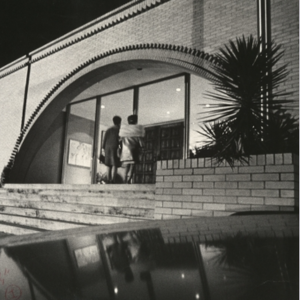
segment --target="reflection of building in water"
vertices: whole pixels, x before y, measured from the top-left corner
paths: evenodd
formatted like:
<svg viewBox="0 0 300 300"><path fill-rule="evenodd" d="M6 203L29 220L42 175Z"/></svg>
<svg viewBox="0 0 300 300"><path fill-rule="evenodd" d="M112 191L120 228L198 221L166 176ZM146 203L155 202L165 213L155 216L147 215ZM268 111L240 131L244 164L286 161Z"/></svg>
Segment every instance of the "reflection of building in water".
<svg viewBox="0 0 300 300"><path fill-rule="evenodd" d="M288 93L294 93L293 98L298 99L298 64L299 42L298 17L299 4L297 0L249 1L228 0L218 1L204 0L200 1L192 0L134 0L38 49L0 69L0 109L6 113L1 116L0 172L6 165L10 171L10 183L35 183L90 184L96 182L96 174L102 172L98 159L101 151L101 132L111 125L112 117L117 114L126 122L127 115L138 114L139 123L147 128L147 148L135 180L140 183L154 183L156 179L155 168L158 161L190 158L191 150L202 145L207 138L199 133L201 125L215 102L206 96L213 91L210 80L214 67L218 66L216 55L221 47L230 40L235 41L236 37L251 36L266 42L274 38L276 43L282 44L285 51L281 65L287 64L289 75L282 88ZM93 153L88 170L68 165L68 142L70 138L92 145ZM289 113L298 116L298 108L288 106ZM48 169L52 171L44 174L41 170Z"/></svg>
<svg viewBox="0 0 300 300"><path fill-rule="evenodd" d="M26 299L30 300L117 299L143 299L159 300L172 299L241 300L248 299L254 300L261 299L296 300L298 289L297 261L298 251L296 239L262 239L238 235L231 238L199 244L195 242L187 242L165 243L162 238L160 230L155 229L142 230L76 237L72 237L62 240L6 248L0 257L0 264L15 275L14 279L27 294ZM29 283L26 289L26 277ZM1 276L5 275L1 269Z"/></svg>
<svg viewBox="0 0 300 300"><path fill-rule="evenodd" d="M135 299L169 299L168 295L172 295L172 299L180 299L195 289L199 290L200 279L194 251L188 244L181 245L164 243L159 230L153 229L103 235L74 238L52 242L34 244L6 249L8 254L17 262L20 268L28 279L32 287L32 293L45 295L41 299L76 299L106 299L113 299L117 292L119 299L128 299L128 295L137 295ZM178 280L182 281L181 274L185 273L185 285L178 285ZM126 273L129 267L131 271L131 277ZM95 259L98 255L94 252L97 249L100 260Z"/></svg>

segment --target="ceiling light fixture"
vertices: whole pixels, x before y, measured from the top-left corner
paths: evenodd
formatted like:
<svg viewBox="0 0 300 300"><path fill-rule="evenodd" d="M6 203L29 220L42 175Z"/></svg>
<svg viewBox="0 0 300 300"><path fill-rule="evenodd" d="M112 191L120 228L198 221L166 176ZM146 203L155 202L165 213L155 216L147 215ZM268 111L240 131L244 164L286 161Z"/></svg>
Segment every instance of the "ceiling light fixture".
<svg viewBox="0 0 300 300"><path fill-rule="evenodd" d="M180 88L176 88L176 91L179 92L182 90Z"/></svg>

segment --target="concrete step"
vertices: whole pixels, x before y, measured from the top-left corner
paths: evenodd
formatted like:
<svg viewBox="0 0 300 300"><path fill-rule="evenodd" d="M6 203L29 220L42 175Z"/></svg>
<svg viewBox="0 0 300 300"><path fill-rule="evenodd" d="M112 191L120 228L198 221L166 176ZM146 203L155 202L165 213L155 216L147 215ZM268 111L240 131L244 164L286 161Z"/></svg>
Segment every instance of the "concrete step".
<svg viewBox="0 0 300 300"><path fill-rule="evenodd" d="M60 230L74 228L78 228L83 226L85 225L79 224L71 224L67 222L58 222L51 220L30 217L17 215L11 215L1 214L0 216L1 222L3 222L13 227L23 227L30 228L37 231L41 229L44 230ZM3 231L2 228L1 231Z"/></svg>
<svg viewBox="0 0 300 300"><path fill-rule="evenodd" d="M32 190L48 190L63 191L67 190L82 191L123 191L121 192L130 191L151 191L153 192L155 188L155 184L96 184L89 184L91 185L83 184L73 184L75 185L69 184L7 184L0 190L0 194L2 190L17 190L21 189Z"/></svg>
<svg viewBox="0 0 300 300"><path fill-rule="evenodd" d="M80 214L64 212L52 211L40 211L36 216L34 210L28 209L23 209L18 211L14 211L14 214L9 213L1 213L0 218L2 222L10 223L24 226L28 226L32 228L48 230L59 230L85 226L92 225L101 225L119 223L125 223L133 221L137 221L140 219L134 218L128 218L120 216L107 216L105 215L99 216L88 214Z"/></svg>
<svg viewBox="0 0 300 300"><path fill-rule="evenodd" d="M155 190L154 185L88 185L90 186L83 185L75 186L77 185L69 186L71 185L56 187L58 185L37 185L36 187L33 185L18 185L8 184L2 189L0 189L0 199L16 199L24 200L22 199L38 200L43 199L46 201L67 201L70 199L83 199L92 200L104 198L105 199L113 198L122 199L138 199L153 200L154 198Z"/></svg>
<svg viewBox="0 0 300 300"><path fill-rule="evenodd" d="M143 220L149 220L154 218L154 209L155 185L45 185L7 184L4 188L0 189L0 230L7 233L20 234L35 232L39 230L59 230L94 225L103 225L108 224L133 222Z"/></svg>
<svg viewBox="0 0 300 300"><path fill-rule="evenodd" d="M63 213L71 212L77 214L89 214L97 216L102 216L106 215L113 216L140 217L138 218L152 219L154 216L154 208L152 207L145 208L139 207L130 207L106 206L102 206L77 204L53 203L44 203L36 201L5 200L1 201L0 199L0 214L20 214L20 211L28 211L29 215L27 216L36 216L40 215L45 211L59 212Z"/></svg>
<svg viewBox="0 0 300 300"><path fill-rule="evenodd" d="M0 231L2 231L0 234L0 239L3 237L10 235L21 235L32 234L41 232L46 231L41 229L24 226L17 224L8 223L1 221L0 222Z"/></svg>

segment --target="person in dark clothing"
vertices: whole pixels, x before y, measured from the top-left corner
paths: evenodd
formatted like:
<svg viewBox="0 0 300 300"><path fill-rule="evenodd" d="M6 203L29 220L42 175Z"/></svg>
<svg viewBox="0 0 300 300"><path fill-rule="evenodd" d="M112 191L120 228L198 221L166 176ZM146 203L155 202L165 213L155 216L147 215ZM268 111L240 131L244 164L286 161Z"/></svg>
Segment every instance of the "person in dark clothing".
<svg viewBox="0 0 300 300"><path fill-rule="evenodd" d="M107 167L107 178L109 183L115 183L116 176L118 167L120 164L120 160L117 153L119 145L119 132L121 124L121 119L119 116L115 116L114 115L113 120L114 125L108 128L105 133L103 141L102 148L104 149L105 159L104 163Z"/></svg>

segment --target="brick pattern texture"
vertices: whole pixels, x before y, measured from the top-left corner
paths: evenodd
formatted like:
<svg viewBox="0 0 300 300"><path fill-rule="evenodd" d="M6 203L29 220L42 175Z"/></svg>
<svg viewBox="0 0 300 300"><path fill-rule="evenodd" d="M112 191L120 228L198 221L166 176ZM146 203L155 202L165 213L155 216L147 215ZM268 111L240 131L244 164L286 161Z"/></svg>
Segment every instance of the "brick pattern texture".
<svg viewBox="0 0 300 300"><path fill-rule="evenodd" d="M278 67L287 64L289 73L287 79L281 87L281 90L290 92L293 94L288 98L291 99L296 100L295 106L298 107L292 111L299 116L299 42L299 1L297 0L282 1L276 0L271 0L271 35L276 44L281 44L284 51L284 55L278 65Z"/></svg>
<svg viewBox="0 0 300 300"><path fill-rule="evenodd" d="M264 155L252 156L248 165L239 165L232 168L225 164L222 166L217 166L208 158L162 161L157 163L155 209L155 219L181 218L197 216L227 216L235 212L248 211L293 211L299 206L298 199L299 184L298 157L291 154L268 154Z"/></svg>
<svg viewBox="0 0 300 300"><path fill-rule="evenodd" d="M195 48L213 54L230 39L244 35L257 35L257 13L256 0L171 0L167 1L157 0L146 0L138 3L134 1L123 10L117 10L100 18L60 39L31 53L33 62L31 66L31 72L26 111L26 122L30 117L35 109L58 82L79 66L90 60L98 55L117 48L132 45L146 43L160 43ZM0 70L0 110L7 112L1 117L2 138L0 162L0 169L6 164L13 149L13 143L17 138L21 122L26 76L26 59L22 58L21 60ZM297 97L298 85L298 0L285 1L281 0L272 0L272 28L273 36L277 43L283 44L286 51L285 62L289 63L289 79L284 88L288 91L296 92L293 97ZM5 77L6 74L17 69L18 71ZM154 56L153 60L160 60Z"/></svg>

